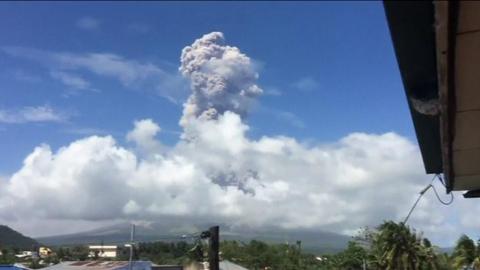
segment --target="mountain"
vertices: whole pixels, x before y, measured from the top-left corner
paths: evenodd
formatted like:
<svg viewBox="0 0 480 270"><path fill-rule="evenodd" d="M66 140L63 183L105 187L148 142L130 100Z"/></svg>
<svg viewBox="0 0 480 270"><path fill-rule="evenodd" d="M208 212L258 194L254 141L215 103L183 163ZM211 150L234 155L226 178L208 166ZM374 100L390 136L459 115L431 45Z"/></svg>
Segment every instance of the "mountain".
<svg viewBox="0 0 480 270"><path fill-rule="evenodd" d="M9 227L4 225L0 225L0 247L2 248L7 247L25 249L31 249L33 245L34 246L38 246L39 244L37 241L29 237L25 236Z"/></svg>
<svg viewBox="0 0 480 270"><path fill-rule="evenodd" d="M286 230L273 227L260 229L255 229L244 227L220 225L220 236L222 240L235 240L247 242L253 239L264 241L270 243L294 243L298 240L302 241L302 249L316 253L333 253L343 250L346 246L351 237L335 233L316 230ZM119 224L79 233L46 237L38 238L38 240L47 245L57 245L94 244L112 244L121 245L129 242L130 236L131 225L126 223ZM147 223L137 224L135 230L135 241L139 242L162 241L172 241L191 240L190 235L207 229L212 225L208 224L179 226L178 225L164 222Z"/></svg>

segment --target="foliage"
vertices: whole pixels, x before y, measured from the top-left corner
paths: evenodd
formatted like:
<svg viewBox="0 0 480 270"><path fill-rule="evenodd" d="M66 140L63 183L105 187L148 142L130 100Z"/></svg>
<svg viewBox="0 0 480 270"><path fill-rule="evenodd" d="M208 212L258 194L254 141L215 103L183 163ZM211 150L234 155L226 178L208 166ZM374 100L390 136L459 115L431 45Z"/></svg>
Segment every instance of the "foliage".
<svg viewBox="0 0 480 270"><path fill-rule="evenodd" d="M1 251L2 255L0 257L0 265L5 264L13 264L15 261L15 257L13 251L6 248L2 248Z"/></svg>
<svg viewBox="0 0 480 270"><path fill-rule="evenodd" d="M373 246L377 261L376 262L381 269L405 269L405 270L409 269L413 270L419 268L419 264L421 260L422 248L423 247L419 238L415 233L410 230L410 228L402 223L396 223L392 221L382 223L378 228L378 232L374 238L373 242Z"/></svg>
<svg viewBox="0 0 480 270"><path fill-rule="evenodd" d="M139 243L134 250L134 260L149 260L157 264L169 264L182 265L188 263L191 259L191 255L189 251L195 246L186 242L181 241L172 243L159 242ZM129 260L129 255L130 249L122 247L123 248L119 248L117 259L122 260Z"/></svg>
<svg viewBox="0 0 480 270"><path fill-rule="evenodd" d="M346 249L342 252L337 255L339 258L339 265L341 269L350 270L357 269L361 269L366 262L368 256L367 251L355 242L351 241Z"/></svg>
<svg viewBox="0 0 480 270"><path fill-rule="evenodd" d="M60 247L56 249L54 249L55 256L53 256L49 258L49 262L51 262L55 263L59 261L84 261L88 259L89 252L88 247L79 245L78 246L70 247Z"/></svg>
<svg viewBox="0 0 480 270"><path fill-rule="evenodd" d="M475 260L476 254L476 249L474 241L467 236L466 235L462 235L457 241L457 243L453 253L453 265L455 269L460 269L466 266L470 266Z"/></svg>
<svg viewBox="0 0 480 270"><path fill-rule="evenodd" d="M9 248L15 248L26 249L30 250L32 247L40 245L39 244L39 243L33 239L25 236L7 226L3 225L0 225L0 246L4 248L8 247Z"/></svg>
<svg viewBox="0 0 480 270"><path fill-rule="evenodd" d="M403 223L397 223L390 221L386 221L374 230L367 228L363 229L359 235L352 241L344 251L334 255L322 256L321 269L363 269L378 270L382 269L423 270L445 270L454 269L451 265L451 258L446 254L440 254L435 247L431 245L430 241L418 234Z"/></svg>
<svg viewBox="0 0 480 270"><path fill-rule="evenodd" d="M344 251L334 254L309 254L302 251L300 241L294 244L271 244L255 240L246 243L239 241L224 241L220 243L220 257L238 264L252 270L262 269L289 270L351 270L355 269L378 270L390 269L413 270L462 270L467 269L480 270L480 241L476 243L466 235L462 235L458 240L452 254L442 253L425 238L403 223L396 223L392 221L386 221L373 230L364 228L359 235L351 240ZM135 246L133 260L149 260L157 264L163 264L186 265L194 261L202 261L206 259L207 246L205 242L188 243L180 241L172 243L158 242L140 243ZM57 247L52 255L43 259L42 266L35 260L24 261L31 268L37 268L62 261L89 260L87 246ZM19 253L22 249L5 246L1 246L0 264L11 264L16 261L15 254ZM116 260L129 260L129 247L119 247Z"/></svg>
<svg viewBox="0 0 480 270"><path fill-rule="evenodd" d="M297 242L295 245L287 244L269 244L255 240L251 240L248 244L236 241L223 241L220 246L222 258L233 262L252 270L259 269L282 269L286 270L303 269L320 269L321 263L311 254L306 254L301 252L301 243Z"/></svg>

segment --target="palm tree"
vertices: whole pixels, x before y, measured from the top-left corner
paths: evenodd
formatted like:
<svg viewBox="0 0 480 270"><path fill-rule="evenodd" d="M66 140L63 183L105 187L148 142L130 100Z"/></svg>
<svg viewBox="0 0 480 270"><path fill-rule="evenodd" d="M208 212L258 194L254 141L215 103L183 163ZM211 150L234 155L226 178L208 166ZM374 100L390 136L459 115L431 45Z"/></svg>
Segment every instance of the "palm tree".
<svg viewBox="0 0 480 270"><path fill-rule="evenodd" d="M440 266L439 259L433 247L430 242L427 238L423 238L422 243L422 254L420 262L420 269L425 270L435 270L443 268Z"/></svg>
<svg viewBox="0 0 480 270"><path fill-rule="evenodd" d="M415 233L410 230L410 228L403 223L396 223L392 221L386 221L377 228L378 232L373 241L374 251L377 256L377 260L379 265L379 268L389 270L412 270L419 269L420 262L424 257L423 247L419 237Z"/></svg>
<svg viewBox="0 0 480 270"><path fill-rule="evenodd" d="M462 269L462 268L467 266L471 266L475 259L476 252L475 245L474 241L467 236L466 235L462 235L457 241L457 243L453 253L453 265L455 269Z"/></svg>

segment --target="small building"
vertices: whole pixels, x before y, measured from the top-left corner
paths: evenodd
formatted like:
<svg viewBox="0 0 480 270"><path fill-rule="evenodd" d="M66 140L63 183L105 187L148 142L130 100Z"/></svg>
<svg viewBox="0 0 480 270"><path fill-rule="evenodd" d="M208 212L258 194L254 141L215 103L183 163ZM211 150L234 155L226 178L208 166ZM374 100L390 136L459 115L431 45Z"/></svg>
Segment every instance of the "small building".
<svg viewBox="0 0 480 270"><path fill-rule="evenodd" d="M15 257L19 259L36 258L38 258L38 252L30 251L22 251L21 253L17 254L15 254Z"/></svg>
<svg viewBox="0 0 480 270"><path fill-rule="evenodd" d="M94 258L96 257L101 258L116 258L117 254L117 246L115 245L93 245L89 246L89 257Z"/></svg>
<svg viewBox="0 0 480 270"><path fill-rule="evenodd" d="M53 252L50 248L46 247L40 247L38 251L39 256L42 258L47 257L53 254Z"/></svg>

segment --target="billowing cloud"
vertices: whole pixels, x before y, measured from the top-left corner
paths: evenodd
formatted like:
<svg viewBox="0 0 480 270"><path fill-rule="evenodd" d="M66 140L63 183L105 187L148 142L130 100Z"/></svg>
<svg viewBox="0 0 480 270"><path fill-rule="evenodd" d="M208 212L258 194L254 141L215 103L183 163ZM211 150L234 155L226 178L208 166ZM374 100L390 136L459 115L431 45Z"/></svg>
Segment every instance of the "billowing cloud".
<svg viewBox="0 0 480 270"><path fill-rule="evenodd" d="M243 116L248 110L253 98L261 94L262 90L256 83L258 75L250 58L241 52L238 48L229 46L224 44L224 37L222 33L218 32L212 32L198 39L190 46L185 47L182 52L180 70L184 76L190 80L191 84L192 93L185 104L181 124L184 125L191 119L196 118L215 119L226 111L231 111Z"/></svg>
<svg viewBox="0 0 480 270"><path fill-rule="evenodd" d="M145 120L135 121L134 125L134 129L128 133L126 137L127 141L134 142L139 149L145 153L160 153L161 149L161 144L154 138L162 129L154 122L150 119L143 119Z"/></svg>
<svg viewBox="0 0 480 270"><path fill-rule="evenodd" d="M197 135L195 140L181 140L169 151L144 158L137 152L121 146L110 136L92 136L74 142L54 152L47 144L37 147L25 160L21 169L10 177L0 203L0 213L14 213L20 218L24 216L54 219L106 220L139 217L148 220L171 216L188 217L197 220L213 220L248 226L277 226L287 228L322 228L340 231L349 231L365 224L375 224L386 218L397 218L406 210L398 201L407 201L411 194L421 188L421 164L417 148L407 140L393 133L381 135L354 133L331 145L306 146L290 137L263 137L258 140L251 140L245 135L249 128L236 113L226 112L213 120L198 119L191 122L193 132ZM153 138L159 130L158 126L150 120L135 122L135 127L126 137L145 148L160 143ZM402 182L402 189L390 183L391 179Z"/></svg>
<svg viewBox="0 0 480 270"><path fill-rule="evenodd" d="M204 36L183 50L181 72L191 81L192 93L185 105L181 123L184 130L177 143L167 148L156 138L162 128L151 119L135 121L133 129L125 137L136 146L128 148L120 144L111 136L90 136L73 142L56 150L45 144L37 147L26 157L20 169L7 178L0 188L0 220L50 220L55 224L75 220L88 224L99 222L103 224L116 220L140 220L149 221L177 219L193 223L205 221L256 228L265 226L292 229L314 229L351 233L366 225L374 226L386 219L401 220L428 179L424 174L419 149L409 140L393 132L381 134L352 133L332 143L307 144L287 136L265 136L252 140L248 135L249 127L242 119L254 98L262 92L256 81L257 76L250 59L236 48L224 45L222 33L215 32ZM442 212L432 195L428 193L420 203L410 222L428 233L454 238L456 225L451 223L447 212ZM88 55L81 57L68 57L72 67L87 66L93 71L110 74L122 74L128 67L107 68L118 57L112 56ZM128 83L143 75L132 72L124 80ZM475 218L462 219L465 223L476 222ZM102 63L97 66L90 66L93 62Z"/></svg>
<svg viewBox="0 0 480 270"><path fill-rule="evenodd" d="M18 109L9 109L11 110L0 109L0 123L17 124L32 122L60 122L64 121L68 119L68 117L65 113L54 110L53 108L47 105L37 106L35 107L29 106Z"/></svg>

